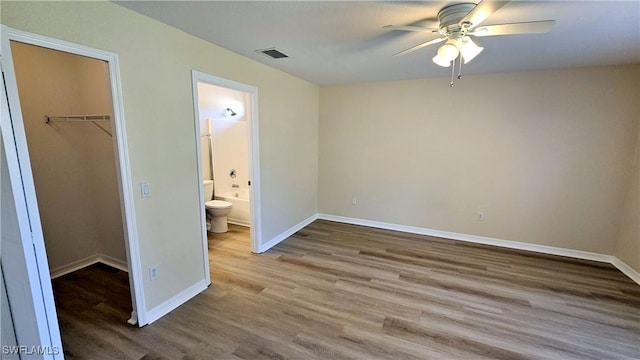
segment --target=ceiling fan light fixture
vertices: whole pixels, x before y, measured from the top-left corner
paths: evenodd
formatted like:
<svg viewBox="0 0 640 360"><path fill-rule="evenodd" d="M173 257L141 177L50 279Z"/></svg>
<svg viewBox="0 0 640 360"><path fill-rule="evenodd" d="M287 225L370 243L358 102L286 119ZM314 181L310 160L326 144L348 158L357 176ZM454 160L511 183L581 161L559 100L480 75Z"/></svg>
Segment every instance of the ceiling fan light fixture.
<svg viewBox="0 0 640 360"><path fill-rule="evenodd" d="M459 54L459 50L457 46L457 41L453 39L449 39L444 45L440 46L437 52L437 57L450 62L457 58Z"/></svg>
<svg viewBox="0 0 640 360"><path fill-rule="evenodd" d="M473 42L471 38L465 37L461 41L462 43L459 50L464 60L465 65L469 62L484 50L484 48L477 45Z"/></svg>
<svg viewBox="0 0 640 360"><path fill-rule="evenodd" d="M461 79L463 61L466 65L485 49L475 44L469 36L473 37L544 33L550 31L555 24L556 20L530 21L526 22L508 23L480 26L482 21L511 1L481 0L474 3L469 0L461 0L466 2L456 2L441 8L437 15L438 28L417 25L399 26L384 26L395 30L412 31L424 31L441 34L439 38L426 41L398 53L393 56L403 55L436 44L444 42L437 50L437 55L432 58L433 62L442 67L451 67L451 82L449 86L453 86L456 66L458 60L458 79Z"/></svg>
<svg viewBox="0 0 640 360"><path fill-rule="evenodd" d="M438 55L437 55L432 58L432 59L434 63L440 66L444 67L448 67L451 65L451 61L442 58Z"/></svg>

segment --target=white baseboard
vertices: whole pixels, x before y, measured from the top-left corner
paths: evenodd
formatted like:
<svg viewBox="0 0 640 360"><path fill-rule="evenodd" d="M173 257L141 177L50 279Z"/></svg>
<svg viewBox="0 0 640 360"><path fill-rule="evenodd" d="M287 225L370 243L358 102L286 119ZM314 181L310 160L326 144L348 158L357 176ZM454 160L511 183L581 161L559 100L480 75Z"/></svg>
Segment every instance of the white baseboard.
<svg viewBox="0 0 640 360"><path fill-rule="evenodd" d="M264 252L286 239L308 225L314 221L318 219L318 214L315 214L300 222L267 242L263 244L259 244L258 253Z"/></svg>
<svg viewBox="0 0 640 360"><path fill-rule="evenodd" d="M104 264L120 270L126 272L128 272L128 266L127 262L104 254L99 254L99 258L98 262L100 262Z"/></svg>
<svg viewBox="0 0 640 360"><path fill-rule="evenodd" d="M637 283L640 284L640 277L639 273L623 262L612 255L607 255L591 252L527 243L451 232L382 222L325 214L318 214L317 217L319 219L383 229L430 236L475 243L536 252L546 254L563 256L580 259L609 263L614 266Z"/></svg>
<svg viewBox="0 0 640 360"><path fill-rule="evenodd" d="M251 227L249 221L242 220L229 218L228 217L227 222L230 224L232 224L245 227Z"/></svg>
<svg viewBox="0 0 640 360"><path fill-rule="evenodd" d="M611 263L613 265L617 268L636 283L640 284L640 273L632 268L627 264L616 257L613 257L613 259Z"/></svg>
<svg viewBox="0 0 640 360"><path fill-rule="evenodd" d="M115 268L123 271L128 272L128 267L127 263L119 259L109 256L102 254L95 254L85 258L77 260L54 269L50 269L50 275L52 279L65 275L97 263L102 263Z"/></svg>
<svg viewBox="0 0 640 360"><path fill-rule="evenodd" d="M192 285L183 291L157 306L151 309L146 312L146 324L140 324L140 326L150 324L159 319L197 295L206 289L209 286L203 278L202 280Z"/></svg>
<svg viewBox="0 0 640 360"><path fill-rule="evenodd" d="M53 279L81 269L94 264L98 262L99 255L93 255L88 257L74 261L70 263L60 266L54 269L50 269L51 280Z"/></svg>

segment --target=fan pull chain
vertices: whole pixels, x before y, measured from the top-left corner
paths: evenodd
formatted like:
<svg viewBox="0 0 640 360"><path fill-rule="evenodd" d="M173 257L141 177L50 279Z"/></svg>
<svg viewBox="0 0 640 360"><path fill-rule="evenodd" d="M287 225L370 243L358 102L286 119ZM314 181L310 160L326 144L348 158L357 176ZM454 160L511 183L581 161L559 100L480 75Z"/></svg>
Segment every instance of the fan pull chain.
<svg viewBox="0 0 640 360"><path fill-rule="evenodd" d="M452 69L451 74L450 88L454 86L454 82L455 64L455 59L454 59L451 64Z"/></svg>
<svg viewBox="0 0 640 360"><path fill-rule="evenodd" d="M454 82L456 59L454 59L451 63L452 68L451 75L450 87L454 87ZM462 57L461 55L457 58L458 62L458 72L457 79L461 79L462 75L461 73L462 71Z"/></svg>

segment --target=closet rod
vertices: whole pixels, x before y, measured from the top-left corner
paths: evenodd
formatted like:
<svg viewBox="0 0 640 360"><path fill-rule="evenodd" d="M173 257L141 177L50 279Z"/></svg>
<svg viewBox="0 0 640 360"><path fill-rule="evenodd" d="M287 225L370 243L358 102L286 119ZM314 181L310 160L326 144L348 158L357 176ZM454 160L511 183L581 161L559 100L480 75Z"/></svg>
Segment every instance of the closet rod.
<svg viewBox="0 0 640 360"><path fill-rule="evenodd" d="M112 136L111 132L99 125L97 121L110 121L110 115L80 115L58 116L45 116L45 123L50 124L54 122L89 122L96 126L101 130L110 136Z"/></svg>
<svg viewBox="0 0 640 360"><path fill-rule="evenodd" d="M45 121L46 123L62 121L72 122L73 121L110 121L110 115L70 115L68 116L45 116Z"/></svg>

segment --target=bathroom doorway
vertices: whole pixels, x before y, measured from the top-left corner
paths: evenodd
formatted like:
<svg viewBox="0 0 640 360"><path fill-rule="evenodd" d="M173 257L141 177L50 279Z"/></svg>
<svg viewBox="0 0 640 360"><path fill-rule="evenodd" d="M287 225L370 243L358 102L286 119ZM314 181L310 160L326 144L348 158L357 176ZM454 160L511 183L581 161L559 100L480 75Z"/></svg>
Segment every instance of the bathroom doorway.
<svg viewBox="0 0 640 360"><path fill-rule="evenodd" d="M24 322L14 317L16 335L35 327L41 338L48 338L59 351L58 322L50 278L63 275L97 262L128 272L131 316L128 323L146 325L143 301L141 282L139 278L139 263L130 179L117 58L115 54L2 26L2 45L3 75L7 112L3 103L2 135L4 144L3 163L7 163L6 179L10 179L13 193L10 206L16 208L16 221L20 224L19 231L6 238L3 226L3 245L9 242L16 246L14 255L3 252L3 269L9 300L18 307L11 310L12 315L32 312L33 321ZM25 293L9 289L15 285L30 287L29 299L22 299ZM23 259L14 265L5 255ZM101 192L107 193L113 199L103 199ZM104 233L111 241L98 238ZM54 187L62 184L66 189Z"/></svg>
<svg viewBox="0 0 640 360"><path fill-rule="evenodd" d="M198 171L201 180L213 180L214 192L214 199L226 201L232 204L231 211L227 217L228 223L242 226L250 227L251 251L255 253L259 252L260 236L261 232L259 211L260 189L259 173L257 88L199 72L194 70L192 73L197 151L198 155ZM203 238L205 249L208 249L207 220L205 212L205 189L201 183L201 198Z"/></svg>

